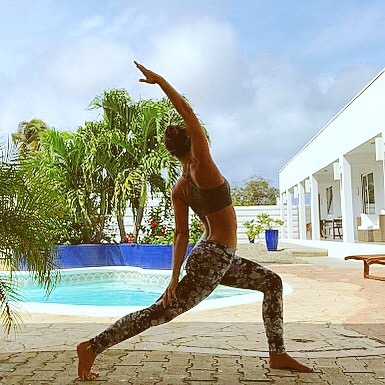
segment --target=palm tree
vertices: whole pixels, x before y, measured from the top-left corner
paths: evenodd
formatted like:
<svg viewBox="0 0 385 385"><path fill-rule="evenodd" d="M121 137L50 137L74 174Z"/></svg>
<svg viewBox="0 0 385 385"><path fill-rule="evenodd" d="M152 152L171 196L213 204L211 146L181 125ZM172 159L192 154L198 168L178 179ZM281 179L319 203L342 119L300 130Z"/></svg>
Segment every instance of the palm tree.
<svg viewBox="0 0 385 385"><path fill-rule="evenodd" d="M109 203L113 196L114 188L110 186L110 180L107 176L105 157L105 139L103 135L105 130L103 122L86 122L83 127L79 128L77 133L60 132L53 130L47 130L42 134L40 152L35 155L40 166L47 176L65 199L69 216L69 222L77 229L78 237L72 238L71 243L100 243L104 236L105 223L113 208Z"/></svg>
<svg viewBox="0 0 385 385"><path fill-rule="evenodd" d="M43 185L38 175L30 171L28 162L22 161L14 149L1 145L0 150L0 260L2 267L6 272L0 276L0 317L7 334L13 329L17 329L19 318L17 314L17 307L15 303L19 298L13 278L13 272L17 270L22 266L29 271L33 279L43 286L48 294L54 286L58 275L55 264L55 256L54 247L60 227L57 218L56 208L52 204L57 198L55 191Z"/></svg>
<svg viewBox="0 0 385 385"><path fill-rule="evenodd" d="M166 206L170 204L169 194L172 184L174 184L179 174L180 168L178 162L172 157L166 149L163 143L163 133L168 124L180 124L181 118L177 115L172 114L173 107L163 99L159 102L150 101L139 102L139 112L136 117L134 127L134 134L132 139L134 152L134 156L137 161L135 169L127 178L125 183L133 189L137 194L136 201L138 204L135 208L135 228L134 239L136 242L146 206L149 190L151 194L161 193L166 202ZM174 121L170 120L174 117ZM163 172L166 171L167 175Z"/></svg>
<svg viewBox="0 0 385 385"><path fill-rule="evenodd" d="M180 124L182 120L168 100L164 98L159 101L150 100L133 103L125 90L110 90L95 98L90 105L89 109L102 108L104 120L111 131L111 139L114 144L116 173L115 197L115 206L117 210L121 236L124 236L123 217L126 207L129 200L135 221L135 230L134 239L136 243L147 201L149 191L151 194L160 193L166 198L166 203L170 204L169 193L171 185L175 182L180 170L178 162L168 153L163 143L163 133L166 127L171 124Z"/></svg>
<svg viewBox="0 0 385 385"><path fill-rule="evenodd" d="M127 176L134 170L136 161L134 157L133 149L131 140L132 136L132 127L137 111L136 105L132 101L126 90L122 89L113 89L104 92L104 93L95 97L91 102L88 109L102 109L103 113L103 117L102 121L106 128L99 140L103 145L103 150L98 152L102 156L109 186L113 189L113 194L109 202L113 207L115 211L121 239L122 241L126 233L124 226L124 216L126 209L128 200L134 200L131 189L128 189L125 183Z"/></svg>
<svg viewBox="0 0 385 385"><path fill-rule="evenodd" d="M30 121L23 121L19 124L17 132L12 134L12 138L14 142L18 147L19 152L21 153L37 151L39 147L40 141L40 134L44 131L48 129L47 124L43 121L39 119L33 119Z"/></svg>

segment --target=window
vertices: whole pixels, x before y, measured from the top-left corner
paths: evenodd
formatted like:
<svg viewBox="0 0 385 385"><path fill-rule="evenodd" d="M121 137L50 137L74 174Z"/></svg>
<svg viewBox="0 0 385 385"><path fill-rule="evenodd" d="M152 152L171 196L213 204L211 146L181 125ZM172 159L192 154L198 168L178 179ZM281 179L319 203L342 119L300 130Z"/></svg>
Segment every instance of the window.
<svg viewBox="0 0 385 385"><path fill-rule="evenodd" d="M362 174L361 177L361 183L362 205L362 212L366 214L374 214L375 212L375 207L374 184L374 180L373 173L369 173L367 174Z"/></svg>
<svg viewBox="0 0 385 385"><path fill-rule="evenodd" d="M332 186L331 186L326 189L326 193L327 209L327 214L333 214L333 191Z"/></svg>

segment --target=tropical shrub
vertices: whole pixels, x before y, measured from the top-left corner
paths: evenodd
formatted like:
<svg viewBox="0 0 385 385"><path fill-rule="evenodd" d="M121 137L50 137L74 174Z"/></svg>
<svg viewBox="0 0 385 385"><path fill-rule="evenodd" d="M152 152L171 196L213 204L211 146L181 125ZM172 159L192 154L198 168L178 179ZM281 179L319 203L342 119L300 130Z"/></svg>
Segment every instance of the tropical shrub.
<svg viewBox="0 0 385 385"><path fill-rule="evenodd" d="M61 232L62 225L57 212L56 200L60 203L60 198L51 186L42 184L42 179L40 175L33 172L28 168L28 162L21 160L14 150L1 146L0 151L0 262L3 272L0 276L0 318L5 327L5 332L9 333L12 329L17 329L19 319L15 302L20 299L13 278L13 272L23 267L30 272L31 277L46 290L47 294L52 290L58 277L58 272L56 268L54 247Z"/></svg>
<svg viewBox="0 0 385 385"><path fill-rule="evenodd" d="M247 235L250 242L250 243L254 243L256 237L259 238L259 236L263 229L262 225L259 223L255 223L255 220L253 219L254 220L246 221L242 224L247 228L246 235Z"/></svg>
<svg viewBox="0 0 385 385"><path fill-rule="evenodd" d="M174 237L174 229L173 214L171 208L165 208L160 205L150 209L146 226L142 226L143 237L140 239L140 243L155 244L172 244ZM190 222L189 229L189 244L196 244L199 239L202 235L204 231L204 227L202 221L194 214Z"/></svg>
<svg viewBox="0 0 385 385"><path fill-rule="evenodd" d="M111 133L111 141L118 149L119 156L114 157L115 165L119 164L115 187L114 203L120 229L121 236L125 234L124 225L122 220L128 201L135 219L134 236L134 242L138 242L143 218L148 198L148 192L152 195L159 194L170 204L170 193L171 187L176 181L180 172L180 166L176 159L169 154L163 143L163 133L166 127L171 124L181 124L182 120L166 97L158 101L148 100L133 103L125 90L110 90L95 98L90 105L90 109L103 109L103 118Z"/></svg>
<svg viewBox="0 0 385 385"><path fill-rule="evenodd" d="M172 224L170 215L168 209L159 205L160 206L152 207L149 211L148 222L146 226L142 226L142 230L143 236L140 241L140 243L151 244L172 244L174 236L173 224Z"/></svg>
<svg viewBox="0 0 385 385"><path fill-rule="evenodd" d="M270 230L274 227L277 226L281 226L285 223L282 220L273 218L269 214L265 213L261 213L257 215L256 220L257 224L260 225L263 230Z"/></svg>
<svg viewBox="0 0 385 385"><path fill-rule="evenodd" d="M192 244L196 244L204 232L204 227L203 223L199 218L198 216L194 214L191 220L189 228L189 243Z"/></svg>
<svg viewBox="0 0 385 385"><path fill-rule="evenodd" d="M254 176L245 182L244 186L240 187L233 187L231 192L232 196L233 204L239 206L262 205L275 205L277 196L279 195L279 191L275 187L271 186L269 181L262 177L256 177Z"/></svg>

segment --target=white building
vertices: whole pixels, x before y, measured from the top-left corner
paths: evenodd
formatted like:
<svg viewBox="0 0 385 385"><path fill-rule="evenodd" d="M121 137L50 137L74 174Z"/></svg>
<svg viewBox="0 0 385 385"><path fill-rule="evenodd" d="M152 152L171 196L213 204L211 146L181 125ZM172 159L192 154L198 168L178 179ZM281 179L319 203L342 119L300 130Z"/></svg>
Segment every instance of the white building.
<svg viewBox="0 0 385 385"><path fill-rule="evenodd" d="M334 117L327 123L315 137L280 170L279 179L281 215L285 222L283 229L283 239L289 242L328 248L330 256L343 257L349 254L385 253L385 214L385 204L384 151L385 129L385 70L383 70Z"/></svg>

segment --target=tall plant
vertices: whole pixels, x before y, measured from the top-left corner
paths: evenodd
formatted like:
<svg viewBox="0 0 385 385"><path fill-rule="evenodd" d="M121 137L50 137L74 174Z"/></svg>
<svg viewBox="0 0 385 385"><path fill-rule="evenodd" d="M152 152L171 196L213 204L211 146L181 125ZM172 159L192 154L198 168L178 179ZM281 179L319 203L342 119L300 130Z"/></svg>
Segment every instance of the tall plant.
<svg viewBox="0 0 385 385"><path fill-rule="evenodd" d="M111 90L94 99L90 106L92 108L103 108L103 119L111 129L111 138L114 144L120 147L122 156L118 157L117 163L120 167L120 171L117 175L115 189L115 205L117 209L118 216L124 214L127 202L129 202L135 219L134 241L137 241L149 194L161 193L166 199L166 203L170 205L169 192L171 186L176 180L179 174L179 166L177 161L170 156L163 143L163 132L168 125L182 123L181 117L177 114L170 102L166 99L155 101L149 100L133 103L126 92L122 90ZM121 236L126 233L121 230ZM122 223L118 218L118 223Z"/></svg>
<svg viewBox="0 0 385 385"><path fill-rule="evenodd" d="M17 314L15 303L19 298L13 279L13 271L19 270L21 265L29 271L33 279L43 286L48 294L52 290L58 276L55 264L55 254L54 249L57 239L60 225L55 207L52 203L58 198L55 190L42 184L39 175L32 172L28 167L28 162L24 161L13 150L2 145L0 149L0 261L5 272L0 276L0 318L7 334L13 329L17 328L19 318Z"/></svg>
<svg viewBox="0 0 385 385"><path fill-rule="evenodd" d="M128 201L135 201L135 195L131 189L126 188L125 181L130 173L134 170L137 161L134 156L132 140L133 132L133 122L137 113L137 107L132 101L126 90L122 89L114 89L103 92L104 93L95 97L91 102L88 109L100 109L103 111L102 120L107 130L103 133L104 145L102 152L105 159L105 165L110 184L113 185L113 195L110 200L115 211L121 239L122 241L125 237L124 218Z"/></svg>
<svg viewBox="0 0 385 385"><path fill-rule="evenodd" d="M106 130L102 122L87 122L75 133L59 132L55 130L48 130L43 133L41 140L41 150L36 155L36 160L40 165L40 169L43 169L65 199L67 207L68 239L69 243L99 243L106 238L105 231L105 225L112 211L111 204L114 188L105 168L110 160L104 149L106 140L103 134Z"/></svg>
<svg viewBox="0 0 385 385"><path fill-rule="evenodd" d="M33 119L30 121L22 121L19 125L16 133L12 133L12 138L14 142L18 147L18 151L22 154L30 153L38 150L40 142L40 134L44 131L48 129L48 125L43 121L39 119Z"/></svg>

